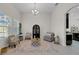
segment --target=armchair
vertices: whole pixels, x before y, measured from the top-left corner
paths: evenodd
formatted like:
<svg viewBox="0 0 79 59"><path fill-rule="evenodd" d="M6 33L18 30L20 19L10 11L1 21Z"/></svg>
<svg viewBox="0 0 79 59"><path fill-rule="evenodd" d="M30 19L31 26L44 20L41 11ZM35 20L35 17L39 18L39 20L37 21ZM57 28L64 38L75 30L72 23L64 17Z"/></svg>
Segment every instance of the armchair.
<svg viewBox="0 0 79 59"><path fill-rule="evenodd" d="M25 37L25 41L26 39L29 40L31 39L31 33L26 33Z"/></svg>
<svg viewBox="0 0 79 59"><path fill-rule="evenodd" d="M19 39L14 35L10 35L8 38L9 47L16 47L17 44L20 43Z"/></svg>
<svg viewBox="0 0 79 59"><path fill-rule="evenodd" d="M55 36L54 38L55 34L53 33L47 32L45 36L44 35L44 40L47 41L51 42L54 41L55 41Z"/></svg>

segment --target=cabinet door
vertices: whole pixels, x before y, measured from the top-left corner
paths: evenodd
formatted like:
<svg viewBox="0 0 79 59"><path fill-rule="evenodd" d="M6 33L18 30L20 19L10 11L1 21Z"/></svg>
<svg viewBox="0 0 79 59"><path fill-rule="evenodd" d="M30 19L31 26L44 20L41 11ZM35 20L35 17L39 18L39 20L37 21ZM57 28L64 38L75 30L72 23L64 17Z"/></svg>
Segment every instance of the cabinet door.
<svg viewBox="0 0 79 59"><path fill-rule="evenodd" d="M71 45L72 43L72 35L66 35L66 45Z"/></svg>
<svg viewBox="0 0 79 59"><path fill-rule="evenodd" d="M39 36L40 39L40 29L39 25L34 25L33 28L33 37L35 33L36 36Z"/></svg>

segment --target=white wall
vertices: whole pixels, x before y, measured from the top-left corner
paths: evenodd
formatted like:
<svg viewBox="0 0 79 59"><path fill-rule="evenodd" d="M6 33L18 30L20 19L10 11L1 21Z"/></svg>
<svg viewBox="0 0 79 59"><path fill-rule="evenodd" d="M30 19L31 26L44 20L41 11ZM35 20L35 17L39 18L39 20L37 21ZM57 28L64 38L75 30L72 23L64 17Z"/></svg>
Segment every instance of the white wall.
<svg viewBox="0 0 79 59"><path fill-rule="evenodd" d="M65 15L68 10L74 6L78 5L76 4L69 3L71 4L65 3L66 4L62 3L64 4L58 4L58 6L56 6L56 7L52 14L52 17L51 24L52 22L51 27L51 31L55 33L57 35L59 35L60 39L60 41L61 45L66 46L66 31L65 26L66 28L65 23L66 23L65 20L66 20Z"/></svg>
<svg viewBox="0 0 79 59"><path fill-rule="evenodd" d="M24 14L22 17L22 22L21 20L22 24L22 31L25 35L26 32L31 32L32 34L32 28L34 24L38 24L40 27L40 31L41 37L47 32L49 32L51 27L50 25L51 19L50 21L51 17L49 13L42 13L44 14L40 14L36 16L35 16L32 14Z"/></svg>
<svg viewBox="0 0 79 59"><path fill-rule="evenodd" d="M19 20L20 18L19 19L20 15L19 13L14 6L11 5L13 4L5 3L0 3L0 11L2 11L7 15L12 18Z"/></svg>

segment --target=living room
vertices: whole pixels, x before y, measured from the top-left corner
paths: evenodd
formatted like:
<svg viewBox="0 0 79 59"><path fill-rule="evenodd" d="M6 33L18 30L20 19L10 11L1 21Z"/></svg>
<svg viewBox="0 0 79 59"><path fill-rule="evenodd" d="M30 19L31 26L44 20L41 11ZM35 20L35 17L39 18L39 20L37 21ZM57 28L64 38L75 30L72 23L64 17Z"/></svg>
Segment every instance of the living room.
<svg viewBox="0 0 79 59"><path fill-rule="evenodd" d="M1 17L1 22L0 20L1 24L0 25L4 27L0 27L0 29L2 33L0 36L3 34L4 37L2 38L1 36L0 47L1 49L0 50L6 50L2 48L9 47L11 48L7 49L8 51L8 52L4 54L66 54L66 52L72 52L72 54L76 53L76 49L72 47L73 49L73 51L70 51L71 47L71 46L70 44L68 49L68 46L66 44L66 14L71 8L79 5L78 3L65 3L67 4L63 3L12 3L14 4L6 3L4 3L0 4L0 9L1 9L0 13ZM9 43L7 45L7 41L6 38L11 39L15 39L15 42L17 38L18 43L17 45L13 43L14 44L12 44L9 39ZM63 52L62 50L63 48Z"/></svg>

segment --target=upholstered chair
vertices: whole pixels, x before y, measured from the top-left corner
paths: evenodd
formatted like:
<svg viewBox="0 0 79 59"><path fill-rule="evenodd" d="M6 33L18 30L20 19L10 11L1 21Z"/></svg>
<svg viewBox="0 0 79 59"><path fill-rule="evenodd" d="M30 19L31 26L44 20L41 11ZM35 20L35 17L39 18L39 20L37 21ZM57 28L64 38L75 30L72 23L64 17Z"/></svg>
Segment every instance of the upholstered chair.
<svg viewBox="0 0 79 59"><path fill-rule="evenodd" d="M48 31L44 37L44 40L47 41L51 42L54 41L55 41L55 36L54 38L55 34L50 32L49 32Z"/></svg>
<svg viewBox="0 0 79 59"><path fill-rule="evenodd" d="M31 33L26 33L25 36L25 40L30 40L31 38Z"/></svg>
<svg viewBox="0 0 79 59"><path fill-rule="evenodd" d="M17 36L13 35L11 35L8 37L8 41L9 47L16 47L16 45L20 43L20 42Z"/></svg>

